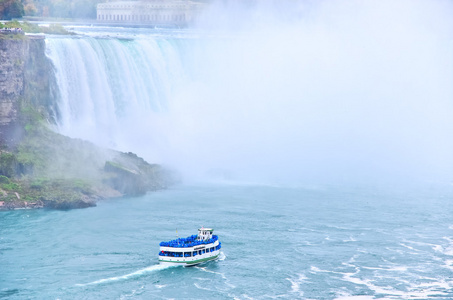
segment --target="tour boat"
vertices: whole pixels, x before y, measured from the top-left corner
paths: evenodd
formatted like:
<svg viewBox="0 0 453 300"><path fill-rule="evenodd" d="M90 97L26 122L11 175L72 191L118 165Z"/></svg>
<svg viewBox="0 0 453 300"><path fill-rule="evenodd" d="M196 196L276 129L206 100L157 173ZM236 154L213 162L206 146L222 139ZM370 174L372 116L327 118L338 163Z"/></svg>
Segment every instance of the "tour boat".
<svg viewBox="0 0 453 300"><path fill-rule="evenodd" d="M195 265L218 258L220 253L221 245L217 235L213 235L213 229L209 228L200 228L198 231L198 235L193 235L186 238L179 238L166 242L160 242L159 263L165 265L176 265L191 266Z"/></svg>

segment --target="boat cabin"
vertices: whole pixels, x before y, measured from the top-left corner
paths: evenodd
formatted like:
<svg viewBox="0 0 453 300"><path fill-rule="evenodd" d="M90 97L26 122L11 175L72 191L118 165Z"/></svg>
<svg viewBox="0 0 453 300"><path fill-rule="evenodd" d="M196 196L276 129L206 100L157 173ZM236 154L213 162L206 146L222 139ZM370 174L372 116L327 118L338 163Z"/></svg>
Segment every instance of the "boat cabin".
<svg viewBox="0 0 453 300"><path fill-rule="evenodd" d="M198 229L198 233L197 240L202 241L210 240L212 237L213 233L213 229L209 228L205 228L201 227L203 228Z"/></svg>

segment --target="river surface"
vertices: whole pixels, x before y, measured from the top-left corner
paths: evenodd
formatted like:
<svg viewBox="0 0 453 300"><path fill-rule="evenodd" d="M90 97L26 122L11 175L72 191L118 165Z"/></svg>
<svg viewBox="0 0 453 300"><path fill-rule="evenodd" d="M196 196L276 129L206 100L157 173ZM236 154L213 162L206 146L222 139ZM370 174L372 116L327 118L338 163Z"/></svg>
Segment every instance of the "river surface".
<svg viewBox="0 0 453 300"><path fill-rule="evenodd" d="M408 192L387 192L377 189L334 187L291 187L233 184L219 185L207 184L203 185L181 186L135 198L126 198L103 201L93 208L65 211L33 210L4 212L0 214L0 298L9 299L344 299L451 299L453 295L453 253L452 188L427 189ZM194 267L163 267L158 264L159 242L181 236L188 236L196 233L200 226L212 227L222 243L221 259Z"/></svg>

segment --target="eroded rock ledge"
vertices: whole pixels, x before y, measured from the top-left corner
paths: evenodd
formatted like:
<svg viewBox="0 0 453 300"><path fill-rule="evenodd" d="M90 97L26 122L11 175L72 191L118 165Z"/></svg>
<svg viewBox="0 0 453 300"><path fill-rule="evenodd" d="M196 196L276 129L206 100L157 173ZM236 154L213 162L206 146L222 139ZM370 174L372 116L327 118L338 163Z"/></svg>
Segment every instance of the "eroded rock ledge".
<svg viewBox="0 0 453 300"><path fill-rule="evenodd" d="M0 198L0 210L35 208L70 209L95 206L97 201L104 199L125 196L133 196L142 195L149 191L153 191L167 188L178 181L176 173L168 170L156 164L150 164L143 159L132 153L124 153L112 150L100 148L88 142L63 136L50 130L43 125L36 124L26 130L23 138L13 152L4 150L0 152Z"/></svg>

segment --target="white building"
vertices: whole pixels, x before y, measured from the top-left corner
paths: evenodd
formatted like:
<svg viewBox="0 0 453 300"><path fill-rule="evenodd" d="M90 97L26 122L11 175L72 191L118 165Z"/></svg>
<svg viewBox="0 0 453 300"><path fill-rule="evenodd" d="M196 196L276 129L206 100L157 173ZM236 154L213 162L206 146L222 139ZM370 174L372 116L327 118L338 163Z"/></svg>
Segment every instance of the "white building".
<svg viewBox="0 0 453 300"><path fill-rule="evenodd" d="M195 16L201 9L201 4L187 0L142 0L140 1L120 1L101 3L97 5L97 19L99 22L114 23L129 23L179 26L177 25L184 25L192 21Z"/></svg>

